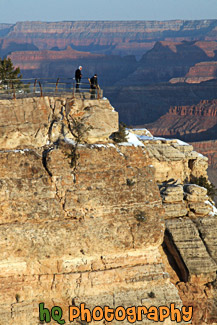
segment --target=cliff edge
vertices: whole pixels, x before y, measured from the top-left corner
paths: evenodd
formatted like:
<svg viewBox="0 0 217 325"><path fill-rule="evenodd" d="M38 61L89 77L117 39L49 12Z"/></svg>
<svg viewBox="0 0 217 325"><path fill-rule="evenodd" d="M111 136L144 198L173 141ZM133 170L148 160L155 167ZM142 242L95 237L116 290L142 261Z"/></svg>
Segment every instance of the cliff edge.
<svg viewBox="0 0 217 325"><path fill-rule="evenodd" d="M193 320L182 319L183 323L202 324L215 324L217 320L216 306L217 296L216 274L217 266L216 234L217 220L216 210L205 189L190 183L192 177L206 176L207 158L193 151L193 147L177 140L158 139L134 129L128 136L128 142L114 144L109 136L118 129L118 114L107 100L85 100L56 97L0 101L1 126L0 157L1 236L0 287L1 322L5 324L40 324L39 315L39 302L50 310L55 306L62 308L62 320L70 324L69 306L78 306L83 302L91 311L96 306L108 306L114 309L119 307L145 306L148 311L135 323L150 324L156 319L161 324L172 324L179 320L165 315L151 315L150 307L157 306L193 306ZM122 319L123 324L132 322L134 316L131 309L131 315ZM106 320L98 320L98 324L106 324ZM73 323L86 324L78 319ZM119 324L119 320L113 320L113 324Z"/></svg>

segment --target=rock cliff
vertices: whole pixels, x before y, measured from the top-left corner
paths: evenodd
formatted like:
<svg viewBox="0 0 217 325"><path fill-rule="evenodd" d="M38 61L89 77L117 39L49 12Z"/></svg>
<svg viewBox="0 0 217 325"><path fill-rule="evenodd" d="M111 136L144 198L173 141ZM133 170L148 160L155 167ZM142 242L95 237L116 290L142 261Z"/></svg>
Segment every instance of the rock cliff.
<svg viewBox="0 0 217 325"><path fill-rule="evenodd" d="M201 175L206 177L207 159L194 151L192 147L176 140L157 139L146 133L135 136L138 141L132 142L132 135L127 143L114 144L108 136L118 129L118 115L107 100L85 100L60 97L20 99L0 102L1 126L0 160L1 233L0 288L1 322L5 324L40 324L38 304L44 302L46 308L61 306L64 320L69 324L68 305L77 306L83 302L91 309L95 306L108 306L112 308L136 306L170 306L171 302L178 306L194 306L193 324L215 324L217 319L216 309L216 274L217 266L216 235L217 215L212 202L207 196L206 189L189 183L192 176L197 177ZM153 323L144 316L141 324ZM171 318L167 318L162 324L172 324Z"/></svg>
<svg viewBox="0 0 217 325"><path fill-rule="evenodd" d="M110 54L126 55L133 54L137 56L143 55L145 51L153 47L155 41L167 40L171 41L190 40L217 40L216 30L217 20L211 20L189 21L175 20L173 21L86 21L58 22L19 22L13 25L7 24L0 24L1 31L0 35L1 45L1 50L4 55L12 51L20 49L20 43L24 46L30 44L40 50L48 50L54 48L63 49L70 45L79 50L106 52Z"/></svg>
<svg viewBox="0 0 217 325"><path fill-rule="evenodd" d="M213 41L160 41L155 43L154 47L144 54L139 62L136 70L125 79L120 81L119 84L128 85L143 85L148 83L152 83L169 81L172 83L183 81L191 83L204 81L212 79L215 77L215 62L208 62L216 59L217 42Z"/></svg>
<svg viewBox="0 0 217 325"><path fill-rule="evenodd" d="M177 78L173 78L169 81L172 83L186 82L187 83L200 83L209 80L216 79L217 75L217 62L215 61L211 61L213 62L201 62L196 64L192 67L189 70L185 77Z"/></svg>
<svg viewBox="0 0 217 325"><path fill-rule="evenodd" d="M197 105L179 106L170 107L169 112L159 118L156 122L152 123L146 125L154 135L159 135L176 137L180 137L185 140L188 141L212 139L216 139L217 115L217 100L216 99L212 100L204 100L200 101Z"/></svg>
<svg viewBox="0 0 217 325"><path fill-rule="evenodd" d="M22 71L25 72L25 70L35 70L40 69L42 62L49 64L49 62L51 62L55 60L76 60L80 59L84 60L86 58L92 59L96 59L96 60L104 56L102 55L96 54L92 54L89 52L85 52L73 50L70 46L65 50L59 51L41 50L43 51L16 51L9 55L13 63L17 66L19 66Z"/></svg>
<svg viewBox="0 0 217 325"><path fill-rule="evenodd" d="M51 70L55 76L60 73L61 66L61 76L69 76L68 72L81 61L86 70L90 69L89 64L101 75L103 80L107 78L108 71L105 66L105 62L110 65L113 75L109 84L124 85L144 85L144 84L169 81L173 83L181 82L196 83L212 79L216 77L216 57L215 52L217 48L217 42L213 41L182 41L177 42L171 41L158 41L151 50L144 54L138 62L130 56L122 58L117 55L107 55L102 51L97 51L101 54L95 54L98 52L91 49L86 49L74 50L72 45L68 45L66 49L53 48L48 50L31 48L35 44L22 45L21 43L14 51L10 48L9 54L14 64L20 67L24 76L29 77L33 74L42 77L50 77ZM131 65L130 70L127 64ZM99 63L103 61L104 65ZM46 73L49 69L49 75Z"/></svg>
<svg viewBox="0 0 217 325"><path fill-rule="evenodd" d="M206 82L198 84L189 84L185 83L177 84L163 83L139 86L106 87L104 92L106 97L110 98L112 105L117 108L120 116L120 120L130 126L147 126L147 128L152 127L146 123L150 123L155 122L161 116L167 113L171 106L196 106L202 100L209 100L216 99L216 91L217 83L214 79Z"/></svg>
<svg viewBox="0 0 217 325"><path fill-rule="evenodd" d="M196 151L200 152L202 154L207 157L208 157L209 168L208 169L208 173L210 181L214 184L217 189L217 140L209 140L211 141L207 141L193 142L191 143ZM215 201L217 204L217 194L215 197Z"/></svg>

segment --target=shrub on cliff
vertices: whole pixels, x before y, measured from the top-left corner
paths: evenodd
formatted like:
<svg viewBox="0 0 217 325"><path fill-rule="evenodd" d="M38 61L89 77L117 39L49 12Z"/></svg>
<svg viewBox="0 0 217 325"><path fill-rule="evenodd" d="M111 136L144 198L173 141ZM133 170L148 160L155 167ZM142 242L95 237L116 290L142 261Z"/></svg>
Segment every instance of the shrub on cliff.
<svg viewBox="0 0 217 325"><path fill-rule="evenodd" d="M119 126L119 130L118 132L114 132L111 136L111 138L114 142L118 143L123 142L128 142L127 138L126 125L122 123L120 123Z"/></svg>

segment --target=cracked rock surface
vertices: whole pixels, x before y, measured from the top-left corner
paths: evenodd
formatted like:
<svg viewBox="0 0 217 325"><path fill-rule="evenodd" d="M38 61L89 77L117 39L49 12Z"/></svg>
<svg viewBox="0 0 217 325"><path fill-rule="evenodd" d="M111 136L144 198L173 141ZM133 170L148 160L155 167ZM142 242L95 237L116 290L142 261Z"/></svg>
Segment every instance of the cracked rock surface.
<svg viewBox="0 0 217 325"><path fill-rule="evenodd" d="M91 310L95 305L115 307L122 305L125 307L142 305L153 306L169 305L174 302L177 307L193 305L194 309L193 325L214 324L217 317L216 299L217 293L216 276L217 250L216 233L217 217L213 206L204 188L186 183L191 176L206 175L207 159L193 151L191 146L183 146L174 141L161 140L144 142L144 146L125 146L112 144L107 137L118 128L118 116L108 101L73 100L68 98L51 97L23 99L15 101L0 101L1 115L0 130L1 134L0 145L0 245L1 249L0 266L0 318L2 324L32 325L39 324L38 315L38 304L44 301L45 307L51 309L54 305L61 306L67 325L68 306L72 304L78 305L83 301ZM86 125L91 126L85 134L83 143L75 143L75 138L69 128L69 118L79 119ZM151 324L144 317L142 324ZM162 324L172 324L169 318Z"/></svg>
<svg viewBox="0 0 217 325"><path fill-rule="evenodd" d="M84 108L91 104L79 102L74 103L61 99L28 99L27 107L23 108L28 114L21 111L25 101L15 102L0 103L2 107L6 105L11 114L20 111L21 120L14 120L18 131L25 128L25 142L15 131L15 126L8 129L2 125L1 129L4 135L1 141L0 160L0 245L1 249L0 270L0 316L2 324L16 324L33 325L38 324L38 304L43 301L48 309L56 305L62 307L66 322L68 325L68 306L73 302L77 305L84 301L91 310L95 305L115 307L122 305L126 307L134 305L168 305L173 302L178 306L182 304L176 288L170 281L169 276L165 269L159 249L163 240L165 226L163 218L163 209L158 187L154 180L154 173L149 156L143 147L133 147L115 146L105 142L109 134L117 129L117 115L107 101L97 102L101 109L101 115L89 118L89 111ZM71 114L82 117L87 121L91 120L93 128L87 136L86 141L92 142L95 136L100 142L104 139L104 145L78 144L76 148L77 160L76 168L71 166L70 154L74 145L63 139L69 136L67 126L67 118ZM103 137L99 137L100 128L104 129ZM144 319L141 323L146 324L151 322Z"/></svg>

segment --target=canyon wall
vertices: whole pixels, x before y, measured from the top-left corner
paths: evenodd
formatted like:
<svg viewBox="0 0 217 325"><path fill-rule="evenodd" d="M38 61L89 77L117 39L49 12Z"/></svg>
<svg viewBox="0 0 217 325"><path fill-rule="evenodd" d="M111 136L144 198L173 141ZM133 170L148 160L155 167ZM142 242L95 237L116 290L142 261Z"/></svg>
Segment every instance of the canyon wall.
<svg viewBox="0 0 217 325"><path fill-rule="evenodd" d="M177 78L173 78L169 81L172 83L186 82L187 83L200 83L209 80L216 79L217 75L217 62L215 61L208 62L204 61L206 62L201 62L196 64L190 68L188 72L184 77Z"/></svg>
<svg viewBox="0 0 217 325"><path fill-rule="evenodd" d="M91 65L101 77L103 81L107 78L109 71L105 66L105 62L110 65L113 75L110 81L109 85L115 84L118 85L142 85L150 83L167 82L175 83L180 82L197 83L216 78L216 57L215 53L217 46L217 42L213 41L196 41L190 42L184 41L180 42L164 41L155 43L154 47L142 56L141 60L136 61L135 56L126 56L122 59L121 56L111 54L107 55L103 52L98 51L100 54L90 49L78 50L73 49L70 45L63 49L55 48L51 50L39 50L23 48L17 48L16 51L12 51L8 54L15 65L20 67L24 77L31 77L33 74L38 77L48 78L50 75L46 73L48 69L56 77L59 73L61 65L61 76L69 77L68 71L75 68L79 63L83 65L85 74L87 74ZM100 64L103 59L104 65Z"/></svg>
<svg viewBox="0 0 217 325"><path fill-rule="evenodd" d="M13 25L7 24L1 24L1 32L0 36L2 53L6 55L10 51L14 51L19 50L22 43L25 46L30 45L40 50L56 48L63 49L70 45L79 50L96 51L103 51L109 54L127 55L132 54L139 56L143 55L145 51L153 47L155 42L161 40L180 41L180 39L185 40L217 40L217 34L216 32L217 20L186 21L180 20L172 21L102 21L83 21L61 22L19 22Z"/></svg>
<svg viewBox="0 0 217 325"><path fill-rule="evenodd" d="M139 125L152 122L167 112L170 106L177 105L190 105L195 104L201 99L211 99L216 97L216 84L206 83L186 85L183 81L196 82L212 79L216 79L217 20L184 21L179 20L161 22L155 21L129 21L111 22L107 21L53 22L20 22L16 24L0 24L0 56L10 56L15 66L20 66L24 78L53 78L54 80L66 78L70 81L74 76L75 70L79 65L83 65L83 75L86 79L97 72L100 86L105 89L105 96L110 97L112 104L119 110L121 120L129 125ZM168 85L168 81L177 83Z"/></svg>
<svg viewBox="0 0 217 325"><path fill-rule="evenodd" d="M136 70L125 79L121 80L118 84L127 85L142 85L150 83L163 82L167 82L176 83L185 81L191 83L204 81L216 78L215 69L215 62L211 62L216 60L217 41L182 41L177 42L173 41L160 41L156 42L152 49L151 49L143 55L137 66Z"/></svg>
<svg viewBox="0 0 217 325"><path fill-rule="evenodd" d="M216 99L216 90L217 82L213 80L198 84L188 84L184 83L178 84L161 83L157 84L152 84L141 86L134 86L104 87L104 93L106 97L110 98L112 105L117 108L120 116L120 120L130 126L146 126L151 129L153 125L147 124L155 121L168 112L171 106L196 106L202 100L209 100Z"/></svg>
<svg viewBox="0 0 217 325"><path fill-rule="evenodd" d="M172 137L178 137L184 140L189 141L200 141L212 139L216 139L217 117L217 99L211 100L201 100L198 104L194 105L182 106L178 106L170 107L169 112L159 118L156 122L152 123L146 125L154 135L160 135Z"/></svg>
<svg viewBox="0 0 217 325"><path fill-rule="evenodd" d="M175 20L162 22L139 21L113 22L105 21L93 22L64 22L54 23L38 22L21 22L13 25L9 24L1 24L0 35L0 56L10 56L15 66L20 66L24 78L51 78L57 81L57 78L71 80L74 76L75 70L79 65L83 65L83 74L85 78L97 73L100 85L119 112L121 120L128 125L139 125L152 122L168 111L170 106L177 105L190 105L195 104L201 99L211 99L216 97L215 85L208 83L200 83L205 80L216 79L216 59L217 39L216 32L217 20L187 21ZM200 82L199 84L185 84L186 78L191 82ZM169 81L178 83L168 85Z"/></svg>
<svg viewBox="0 0 217 325"><path fill-rule="evenodd" d="M206 176L207 159L194 151L192 146L184 145L175 140L167 140L138 136L139 143L114 144L109 138L110 134L118 129L118 114L107 100L85 100L60 97L45 97L0 101L1 113L0 173L1 215L0 307L1 322L9 324L39 324L39 303L44 302L46 308L61 306L66 324L70 324L68 317L68 306L78 306L83 301L91 310L95 306L125 307L136 306L169 306L173 303L178 307L193 306L194 311L192 324L215 324L217 317L216 310L216 278L217 262L215 240L217 216L211 200L207 197L205 189L188 183L191 177ZM153 323L144 315L141 324ZM163 324L172 324L171 318L166 318ZM80 324L79 318L75 323Z"/></svg>

